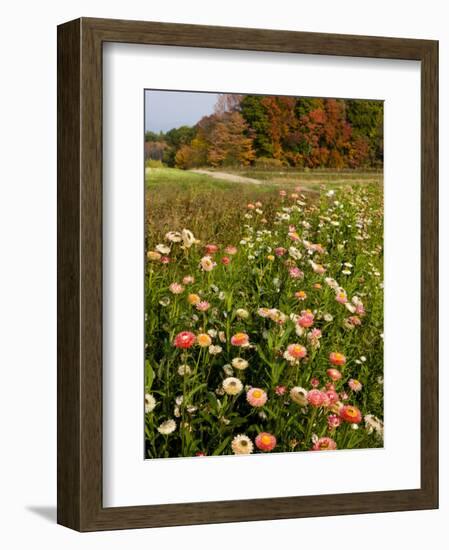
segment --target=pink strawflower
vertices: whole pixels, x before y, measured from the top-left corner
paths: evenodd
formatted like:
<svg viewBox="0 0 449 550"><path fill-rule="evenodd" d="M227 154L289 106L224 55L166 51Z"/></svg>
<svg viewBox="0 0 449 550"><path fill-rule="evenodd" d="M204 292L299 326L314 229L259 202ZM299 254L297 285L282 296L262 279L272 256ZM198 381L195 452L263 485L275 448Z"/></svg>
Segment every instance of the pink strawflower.
<svg viewBox="0 0 449 550"><path fill-rule="evenodd" d="M340 399L343 401L345 401L349 399L349 398L348 394L344 391L343 391L341 392L340 393Z"/></svg>
<svg viewBox="0 0 449 550"><path fill-rule="evenodd" d="M209 302L205 301L201 301L196 304L196 309L199 311L203 312L207 311L210 307L210 306Z"/></svg>
<svg viewBox="0 0 449 550"><path fill-rule="evenodd" d="M178 348L185 349L187 349L193 346L196 340L196 336L191 332L187 331L182 331L184 332L181 332L175 337L174 342L174 346Z"/></svg>
<svg viewBox="0 0 449 550"><path fill-rule="evenodd" d="M280 192L279 190L279 194L282 198L283 197L287 196L287 192L285 190L281 190Z"/></svg>
<svg viewBox="0 0 449 550"><path fill-rule="evenodd" d="M307 356L307 349L303 346L299 344L291 344L287 347L287 351L289 355L295 359L301 359Z"/></svg>
<svg viewBox="0 0 449 550"><path fill-rule="evenodd" d="M168 256L162 256L160 260L160 261L162 264L166 264L170 263L171 260L170 259Z"/></svg>
<svg viewBox="0 0 449 550"><path fill-rule="evenodd" d="M337 369L333 368L330 368L326 370L327 374L333 381L337 381L341 379L342 378L342 374Z"/></svg>
<svg viewBox="0 0 449 550"><path fill-rule="evenodd" d="M255 209L255 205L251 203L248 203L247 206L248 209L253 210Z"/></svg>
<svg viewBox="0 0 449 550"><path fill-rule="evenodd" d="M212 271L216 264L209 255L205 255L200 261L200 266L202 270L208 272Z"/></svg>
<svg viewBox="0 0 449 550"><path fill-rule="evenodd" d="M365 314L365 310L364 305L362 301L358 296L354 296L352 300L352 301L355 306L355 313L360 316L363 317Z"/></svg>
<svg viewBox="0 0 449 550"><path fill-rule="evenodd" d="M206 246L205 244L205 249L206 255L211 255L215 254L218 250L218 246L214 244L207 244Z"/></svg>
<svg viewBox="0 0 449 550"><path fill-rule="evenodd" d="M341 420L339 416L335 414L332 414L327 417L327 424L330 431L339 427L341 423Z"/></svg>
<svg viewBox="0 0 449 550"><path fill-rule="evenodd" d="M184 291L184 287L180 284L175 282L171 284L170 283L169 290L174 294L180 294Z"/></svg>
<svg viewBox="0 0 449 550"><path fill-rule="evenodd" d="M183 284L187 285L189 284L193 284L195 281L194 277L190 275L188 275L183 278Z"/></svg>
<svg viewBox="0 0 449 550"><path fill-rule="evenodd" d="M259 388L251 388L247 393L246 398L249 404L254 407L260 407L264 406L267 400L267 395L265 391Z"/></svg>
<svg viewBox="0 0 449 550"><path fill-rule="evenodd" d="M325 250L321 244L312 244L312 250L317 253L319 254L323 254L325 251Z"/></svg>
<svg viewBox="0 0 449 550"><path fill-rule="evenodd" d="M313 377L315 378L312 378L310 382L312 387L312 388L316 388L318 387L320 383L318 379L318 378Z"/></svg>
<svg viewBox="0 0 449 550"><path fill-rule="evenodd" d="M314 328L313 330L308 333L307 337L313 347L316 348L320 347L320 343L319 341L322 335L322 333L320 329Z"/></svg>
<svg viewBox="0 0 449 550"><path fill-rule="evenodd" d="M347 323L352 326L360 326L362 322L360 318L356 315L352 316L351 315L348 319L347 317Z"/></svg>
<svg viewBox="0 0 449 550"><path fill-rule="evenodd" d="M328 389L325 393L328 399L329 403L328 407L334 404L339 401L339 396L337 392L333 389Z"/></svg>
<svg viewBox="0 0 449 550"><path fill-rule="evenodd" d="M293 267L289 269L289 276L295 279L301 278L305 275L304 274L298 267Z"/></svg>
<svg viewBox="0 0 449 550"><path fill-rule="evenodd" d="M276 395L281 396L282 396L286 393L287 389L285 386L279 385L275 387L275 391Z"/></svg>
<svg viewBox="0 0 449 550"><path fill-rule="evenodd" d="M346 358L342 353L338 352L331 352L329 356L329 360L332 365L337 366L341 366L345 364L346 362Z"/></svg>
<svg viewBox="0 0 449 550"><path fill-rule="evenodd" d="M346 304L348 301L347 295L345 291L338 291L336 294L336 301L342 304Z"/></svg>
<svg viewBox="0 0 449 550"><path fill-rule="evenodd" d="M327 437L321 437L313 444L312 449L314 451L334 450L337 449L337 445L335 441L331 438Z"/></svg>
<svg viewBox="0 0 449 550"><path fill-rule="evenodd" d="M274 249L274 251L275 255L279 257L283 256L286 252L287 251L285 248L281 247L278 247Z"/></svg>
<svg viewBox="0 0 449 550"><path fill-rule="evenodd" d="M326 392L322 392L323 396L323 401L322 406L326 408L327 408L331 407L331 403L329 398Z"/></svg>
<svg viewBox="0 0 449 550"><path fill-rule="evenodd" d="M313 389L308 392L307 397L308 402L311 406L315 407L319 407L323 405L326 399L326 394L321 391L317 389Z"/></svg>
<svg viewBox="0 0 449 550"><path fill-rule="evenodd" d="M256 447L260 450L266 452L272 451L276 446L277 441L275 436L266 432L262 432L258 434L255 440Z"/></svg>
<svg viewBox="0 0 449 550"><path fill-rule="evenodd" d="M314 322L314 314L309 310L302 310L300 316L297 321L297 324L303 328L308 328L312 326Z"/></svg>
<svg viewBox="0 0 449 550"><path fill-rule="evenodd" d="M309 262L314 272L320 275L323 275L326 271L326 270L323 265L319 264L316 263L311 260L309 260Z"/></svg>
<svg viewBox="0 0 449 550"><path fill-rule="evenodd" d="M231 255L235 255L237 253L237 249L236 247L232 245L228 245L225 249L226 254Z"/></svg>
<svg viewBox="0 0 449 550"><path fill-rule="evenodd" d="M245 333L237 333L231 337L231 344L235 346L242 347L247 346L249 343L249 338L247 334Z"/></svg>
<svg viewBox="0 0 449 550"><path fill-rule="evenodd" d="M359 381L355 379L350 379L348 383L349 387L355 392L357 392L361 391L363 386L360 381Z"/></svg>
<svg viewBox="0 0 449 550"><path fill-rule="evenodd" d="M221 263L224 265L229 265L231 260L229 257L225 256L223 258L222 256Z"/></svg>
<svg viewBox="0 0 449 550"><path fill-rule="evenodd" d="M295 242L299 241L300 239L300 237L296 231L291 231L288 233L288 237Z"/></svg>

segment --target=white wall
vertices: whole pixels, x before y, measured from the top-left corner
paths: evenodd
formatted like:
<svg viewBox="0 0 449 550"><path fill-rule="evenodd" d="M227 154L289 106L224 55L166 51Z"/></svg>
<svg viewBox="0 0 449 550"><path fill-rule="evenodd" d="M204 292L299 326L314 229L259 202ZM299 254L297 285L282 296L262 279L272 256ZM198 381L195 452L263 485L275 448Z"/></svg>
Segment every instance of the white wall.
<svg viewBox="0 0 449 550"><path fill-rule="evenodd" d="M438 39L440 43L441 153L441 340L441 388L448 387L448 316L449 236L449 162L447 152L449 145L449 33L444 1L430 0L426 2L379 0L370 3L353 0L323 0L316 2L251 0L201 1L168 0L161 2L79 0L60 3L41 0L5 4L2 10L0 107L1 153L0 176L0 362L2 375L0 379L0 542L7 550L26 546L45 549L97 548L136 548L142 545L165 549L177 545L187 549L243 547L249 545L262 549L284 544L294 547L325 545L337 549L363 545L368 550L400 542L403 547L417 549L447 538L445 520L449 511L448 457L449 433L446 427L449 401L446 390L441 394L441 509L436 511L235 524L226 525L100 533L81 535L55 525L56 459L56 24L81 16L153 20L192 23Z"/></svg>

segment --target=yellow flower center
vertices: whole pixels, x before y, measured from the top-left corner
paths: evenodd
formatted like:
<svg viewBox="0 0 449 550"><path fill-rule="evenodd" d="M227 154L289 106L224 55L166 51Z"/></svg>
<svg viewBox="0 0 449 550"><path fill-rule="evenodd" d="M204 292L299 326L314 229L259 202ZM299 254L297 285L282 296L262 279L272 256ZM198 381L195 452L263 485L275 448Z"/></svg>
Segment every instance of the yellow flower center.
<svg viewBox="0 0 449 550"><path fill-rule="evenodd" d="M258 398L262 397L263 394L261 390L254 390L252 395L254 396L252 397Z"/></svg>
<svg viewBox="0 0 449 550"><path fill-rule="evenodd" d="M265 445L267 445L271 443L271 439L270 436L266 435L263 435L261 438L261 442Z"/></svg>

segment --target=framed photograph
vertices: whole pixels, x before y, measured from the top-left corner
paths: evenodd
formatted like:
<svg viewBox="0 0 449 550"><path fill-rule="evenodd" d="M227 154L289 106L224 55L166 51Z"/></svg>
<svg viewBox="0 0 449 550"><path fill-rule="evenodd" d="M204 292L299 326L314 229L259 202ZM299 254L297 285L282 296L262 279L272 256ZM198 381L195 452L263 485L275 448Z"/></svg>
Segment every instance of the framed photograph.
<svg viewBox="0 0 449 550"><path fill-rule="evenodd" d="M58 523L77 530L86 531L426 509L438 508L438 45L437 41L83 18L58 26Z"/></svg>

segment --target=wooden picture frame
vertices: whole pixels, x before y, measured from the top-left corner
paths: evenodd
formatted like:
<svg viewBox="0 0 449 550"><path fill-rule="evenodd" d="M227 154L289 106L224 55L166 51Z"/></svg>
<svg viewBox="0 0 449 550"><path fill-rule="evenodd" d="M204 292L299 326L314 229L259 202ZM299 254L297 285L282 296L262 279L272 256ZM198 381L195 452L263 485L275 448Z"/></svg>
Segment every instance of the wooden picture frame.
<svg viewBox="0 0 449 550"><path fill-rule="evenodd" d="M357 36L115 20L82 18L58 26L58 473L58 523L80 531L152 527L349 514L429 509L438 507L438 128L438 42L425 40ZM421 61L421 387L421 417L427 420L421 424L421 489L213 502L105 508L102 502L102 46L103 42L114 42L309 54L412 60Z"/></svg>

